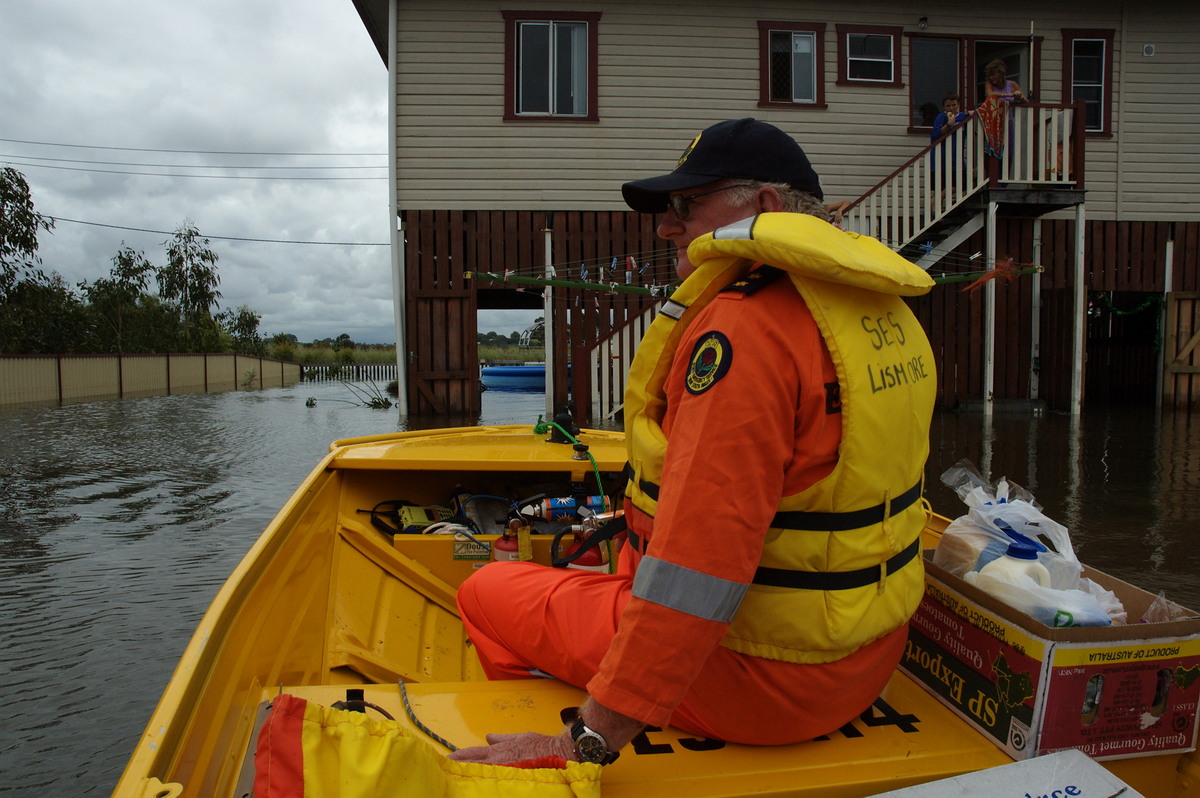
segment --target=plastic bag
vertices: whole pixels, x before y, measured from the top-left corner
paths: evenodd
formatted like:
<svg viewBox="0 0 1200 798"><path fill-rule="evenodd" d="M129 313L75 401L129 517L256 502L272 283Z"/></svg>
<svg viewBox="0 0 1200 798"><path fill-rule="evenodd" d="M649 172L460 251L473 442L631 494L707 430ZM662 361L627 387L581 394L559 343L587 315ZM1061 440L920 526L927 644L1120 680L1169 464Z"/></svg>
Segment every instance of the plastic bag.
<svg viewBox="0 0 1200 798"><path fill-rule="evenodd" d="M1023 574L1013 574L1003 579L986 572L970 571L965 574L964 581L977 587L992 596L1050 627L1095 626L1111 625L1112 620L1096 595L1082 589L1059 589L1043 587L1031 578ZM1090 580L1080 580L1094 585Z"/></svg>
<svg viewBox="0 0 1200 798"><path fill-rule="evenodd" d="M934 553L933 563L961 578L1003 553L1014 539L1014 533L1039 543L1047 550L1039 553L1038 560L1050 574L1052 588L1071 589L1077 587L1082 568L1073 550L1067 529L1045 515L1030 493L1020 486L1002 477L994 490L986 485L971 462L963 460L946 470L941 480L954 489L968 506L967 514L951 521Z"/></svg>
<svg viewBox="0 0 1200 798"><path fill-rule="evenodd" d="M1160 591L1141 618L1140 623L1161 623L1193 619L1197 617L1195 613L1167 599L1164 592Z"/></svg>
<svg viewBox="0 0 1200 798"><path fill-rule="evenodd" d="M1091 581L1081 578L1082 568L1073 550L1067 528L1047 517L1028 491L1003 477L992 490L969 461L963 460L946 470L941 480L955 490L968 507L967 513L953 520L944 532L933 557L935 564L1049 626L1091 626L1125 622L1124 608L1114 594ZM1045 567L1050 579L1048 588L1023 573L1004 576L978 571L992 560L1005 555L1013 541L1037 543L1037 561Z"/></svg>

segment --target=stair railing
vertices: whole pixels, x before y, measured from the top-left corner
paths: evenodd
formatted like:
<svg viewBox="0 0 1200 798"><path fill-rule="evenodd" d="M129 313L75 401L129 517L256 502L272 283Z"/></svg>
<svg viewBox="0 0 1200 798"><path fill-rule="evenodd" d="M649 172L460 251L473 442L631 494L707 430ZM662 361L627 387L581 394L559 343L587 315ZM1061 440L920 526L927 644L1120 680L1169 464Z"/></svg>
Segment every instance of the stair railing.
<svg viewBox="0 0 1200 798"><path fill-rule="evenodd" d="M572 362L586 364L586 369L572 368L572 394L575 398L577 416L600 423L609 423L622 410L625 386L629 368L637 347L658 311L661 302L632 317L591 346L578 346L572 354ZM581 397L588 397L589 407L582 407Z"/></svg>
<svg viewBox="0 0 1200 798"><path fill-rule="evenodd" d="M980 116L974 112L965 123L925 148L853 203L844 213L842 223L844 229L876 237L896 251L913 242L985 187L1012 185L1082 188L1083 164L1083 115L1080 106L1025 104L1010 108L990 146Z"/></svg>

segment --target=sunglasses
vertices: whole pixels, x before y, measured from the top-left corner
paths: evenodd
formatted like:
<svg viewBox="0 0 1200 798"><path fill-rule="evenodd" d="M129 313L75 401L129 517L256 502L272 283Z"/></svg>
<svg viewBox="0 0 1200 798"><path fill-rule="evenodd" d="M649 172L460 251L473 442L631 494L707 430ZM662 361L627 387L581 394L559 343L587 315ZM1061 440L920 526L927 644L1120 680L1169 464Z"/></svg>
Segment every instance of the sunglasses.
<svg viewBox="0 0 1200 798"><path fill-rule="evenodd" d="M755 187L749 183L734 184L690 195L674 194L668 196L669 208L674 211L680 221L686 221L690 215L690 203L701 197L739 187Z"/></svg>

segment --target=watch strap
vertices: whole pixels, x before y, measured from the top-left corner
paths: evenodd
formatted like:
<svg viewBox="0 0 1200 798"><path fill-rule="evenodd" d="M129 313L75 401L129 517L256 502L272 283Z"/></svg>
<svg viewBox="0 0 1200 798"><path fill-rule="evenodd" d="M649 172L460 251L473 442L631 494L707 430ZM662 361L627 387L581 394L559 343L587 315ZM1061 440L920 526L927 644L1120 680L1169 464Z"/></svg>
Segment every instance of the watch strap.
<svg viewBox="0 0 1200 798"><path fill-rule="evenodd" d="M619 752L615 752L610 749L606 740L601 734L586 726L581 716L577 715L570 728L571 737L575 744L576 753L582 761L605 765L612 764L619 756ZM594 750L595 746L590 746L592 750L588 751L581 747L580 740L586 737L605 751L602 756L596 757Z"/></svg>

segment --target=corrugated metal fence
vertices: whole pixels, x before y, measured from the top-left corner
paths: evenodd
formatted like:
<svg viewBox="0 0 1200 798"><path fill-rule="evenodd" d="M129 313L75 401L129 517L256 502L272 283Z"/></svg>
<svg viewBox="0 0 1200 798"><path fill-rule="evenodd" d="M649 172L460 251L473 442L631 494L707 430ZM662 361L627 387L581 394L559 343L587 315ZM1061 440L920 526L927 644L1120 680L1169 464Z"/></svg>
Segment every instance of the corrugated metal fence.
<svg viewBox="0 0 1200 798"><path fill-rule="evenodd" d="M190 393L262 389L296 384L301 378L300 365L268 358L223 353L219 354L154 354L122 355L0 356L0 407L31 406Z"/></svg>

